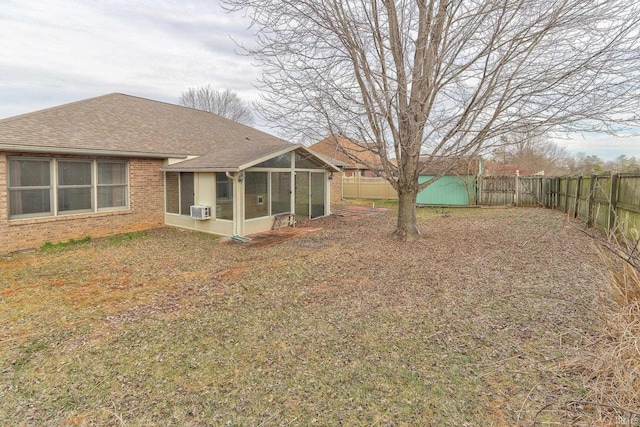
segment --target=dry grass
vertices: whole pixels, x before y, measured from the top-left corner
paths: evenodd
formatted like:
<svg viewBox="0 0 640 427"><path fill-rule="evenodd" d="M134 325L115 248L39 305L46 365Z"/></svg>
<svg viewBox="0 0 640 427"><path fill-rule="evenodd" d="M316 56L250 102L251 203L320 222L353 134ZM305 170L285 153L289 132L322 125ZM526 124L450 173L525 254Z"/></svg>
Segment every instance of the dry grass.
<svg viewBox="0 0 640 427"><path fill-rule="evenodd" d="M587 392L581 405L591 410L594 419L601 425L640 426L640 273L633 263L622 262L603 251L602 256L608 272L608 285L602 289L597 310L601 319L600 327L592 341L586 345L581 356L568 366L582 370L586 379L585 386Z"/></svg>
<svg viewBox="0 0 640 427"><path fill-rule="evenodd" d="M0 260L0 425L237 425L270 426L337 425L394 426L398 425L471 426L555 425L566 422L566 414L542 410L557 402L571 401L585 391L578 373L551 369L583 347L583 337L594 334L594 303L602 263L588 237L564 224L564 216L543 209L467 210L420 209L417 214L425 237L408 243L391 239L394 211L353 221L332 217L308 223L317 230L274 245L222 244L209 236L166 228L135 239L95 241L49 253L24 254Z"/></svg>

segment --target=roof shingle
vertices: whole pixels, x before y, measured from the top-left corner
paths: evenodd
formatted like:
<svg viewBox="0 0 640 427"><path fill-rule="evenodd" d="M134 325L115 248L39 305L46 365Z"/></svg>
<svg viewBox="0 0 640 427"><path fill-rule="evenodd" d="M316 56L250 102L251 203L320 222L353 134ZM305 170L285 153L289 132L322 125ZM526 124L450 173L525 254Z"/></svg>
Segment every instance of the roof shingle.
<svg viewBox="0 0 640 427"><path fill-rule="evenodd" d="M36 151L82 153L108 153L113 155L185 158L189 156L202 156L198 162L208 161L208 166L218 165L230 169L236 168L254 159L297 146L287 141L214 114L189 108L127 95L115 93L0 120L0 150L17 151Z"/></svg>

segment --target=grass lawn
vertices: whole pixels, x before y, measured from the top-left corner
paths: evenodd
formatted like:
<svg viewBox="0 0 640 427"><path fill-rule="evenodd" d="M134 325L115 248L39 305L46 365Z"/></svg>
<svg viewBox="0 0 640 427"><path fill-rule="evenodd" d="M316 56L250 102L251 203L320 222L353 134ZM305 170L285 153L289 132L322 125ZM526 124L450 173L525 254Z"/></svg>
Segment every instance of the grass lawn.
<svg viewBox="0 0 640 427"><path fill-rule="evenodd" d="M273 245L247 245L174 229L159 229L128 239L103 239L51 250L0 258L0 425L185 425L276 426L337 425L502 426L565 423L563 404L582 395L582 379L557 368L576 353L597 322L592 308L603 268L592 242L556 212L540 209L418 209L422 239L403 243L390 237L396 216L392 210L356 220L332 217L307 223L322 229Z"/></svg>

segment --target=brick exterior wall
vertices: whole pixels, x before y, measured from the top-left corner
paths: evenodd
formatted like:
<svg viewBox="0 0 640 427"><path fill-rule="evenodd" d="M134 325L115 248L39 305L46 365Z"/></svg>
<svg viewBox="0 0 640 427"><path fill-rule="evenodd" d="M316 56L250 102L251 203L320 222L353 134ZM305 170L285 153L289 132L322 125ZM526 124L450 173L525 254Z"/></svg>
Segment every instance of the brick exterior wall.
<svg viewBox="0 0 640 427"><path fill-rule="evenodd" d="M334 172L331 180L329 181L330 185L330 199L332 204L342 201L342 172Z"/></svg>
<svg viewBox="0 0 640 427"><path fill-rule="evenodd" d="M37 248L48 242L54 243L86 237L96 238L160 227L164 225L164 187L163 174L160 169L163 165L163 161L158 159L129 159L129 209L121 211L65 215L54 217L9 220L8 201L7 157L12 156L37 157L31 154L0 153L0 255L22 250ZM81 158L76 156L56 156L54 158ZM50 158L53 156L41 156Z"/></svg>

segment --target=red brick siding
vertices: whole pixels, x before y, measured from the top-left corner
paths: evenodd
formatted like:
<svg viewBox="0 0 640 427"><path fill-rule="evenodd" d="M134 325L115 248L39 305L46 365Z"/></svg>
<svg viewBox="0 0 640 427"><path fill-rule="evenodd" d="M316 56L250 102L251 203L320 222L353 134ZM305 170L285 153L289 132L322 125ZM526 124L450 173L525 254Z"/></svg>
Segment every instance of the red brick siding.
<svg viewBox="0 0 640 427"><path fill-rule="evenodd" d="M164 225L163 174L160 170L164 161L153 159L129 159L129 180L130 206L129 210L39 218L8 220L8 209L7 156L21 156L17 154L0 153L0 255L16 251L40 247L46 242L54 243L86 237L96 238L160 227ZM30 153L24 157L36 157ZM71 156L54 156L60 158Z"/></svg>
<svg viewBox="0 0 640 427"><path fill-rule="evenodd" d="M342 199L342 172L334 172L330 181L330 199L332 203L340 202Z"/></svg>

